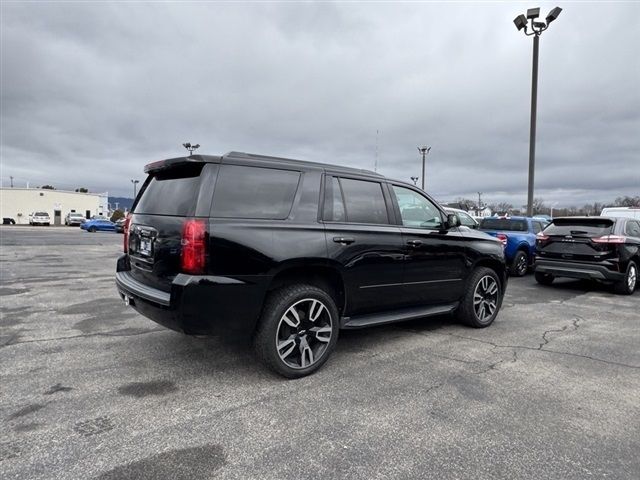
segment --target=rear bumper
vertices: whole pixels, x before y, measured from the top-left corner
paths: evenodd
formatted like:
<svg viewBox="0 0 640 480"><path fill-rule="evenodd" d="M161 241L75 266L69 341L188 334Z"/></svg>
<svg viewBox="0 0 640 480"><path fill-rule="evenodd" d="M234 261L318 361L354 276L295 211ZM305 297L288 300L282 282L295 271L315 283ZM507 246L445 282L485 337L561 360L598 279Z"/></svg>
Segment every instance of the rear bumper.
<svg viewBox="0 0 640 480"><path fill-rule="evenodd" d="M195 334L204 335L221 334L244 336L252 332L260 315L266 288L266 278L262 277L251 281L219 276L178 274L173 281L169 292L153 288L137 280L131 275L128 259L126 255L119 258L116 276L116 287L121 298L128 300L130 306L142 315L167 328L187 334Z"/></svg>
<svg viewBox="0 0 640 480"><path fill-rule="evenodd" d="M535 272L545 274L550 274L557 277L563 277L615 282L625 279L625 274L610 270L607 266L591 263L570 262L541 259L536 259L535 266Z"/></svg>

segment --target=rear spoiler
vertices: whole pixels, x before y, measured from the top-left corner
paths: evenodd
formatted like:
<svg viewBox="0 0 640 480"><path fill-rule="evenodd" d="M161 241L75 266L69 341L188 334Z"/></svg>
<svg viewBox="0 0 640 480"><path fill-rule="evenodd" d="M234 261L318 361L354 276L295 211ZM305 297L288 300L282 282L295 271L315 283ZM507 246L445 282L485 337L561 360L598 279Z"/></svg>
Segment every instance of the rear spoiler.
<svg viewBox="0 0 640 480"><path fill-rule="evenodd" d="M163 160L158 161L147 164L144 168L144 172L148 174L172 168L179 166L188 164L201 163L205 163L205 158L199 155L194 155L189 157L181 157Z"/></svg>

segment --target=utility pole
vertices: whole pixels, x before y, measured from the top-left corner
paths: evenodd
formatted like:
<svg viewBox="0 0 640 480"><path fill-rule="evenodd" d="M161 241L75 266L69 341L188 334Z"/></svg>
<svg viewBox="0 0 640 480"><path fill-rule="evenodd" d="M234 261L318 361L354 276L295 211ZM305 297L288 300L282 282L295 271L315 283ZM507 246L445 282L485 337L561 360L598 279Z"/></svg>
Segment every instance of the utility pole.
<svg viewBox="0 0 640 480"><path fill-rule="evenodd" d="M422 190L425 191L425 170L426 156L430 151L431 147L427 146L421 146L423 147L418 147L418 151L422 154L422 178L421 180Z"/></svg>
<svg viewBox="0 0 640 480"><path fill-rule="evenodd" d="M12 176L10 176L10 187L13 188L14 186L13 181L14 177Z"/></svg>
<svg viewBox="0 0 640 480"><path fill-rule="evenodd" d="M137 185L139 182L139 180L135 179L131 179L131 181L133 185L134 195L133 197L135 201L135 199L137 195Z"/></svg>
<svg viewBox="0 0 640 480"><path fill-rule="evenodd" d="M375 155L374 172L377 172L378 165L379 147L378 142L379 138L379 130L376 130L376 138Z"/></svg>

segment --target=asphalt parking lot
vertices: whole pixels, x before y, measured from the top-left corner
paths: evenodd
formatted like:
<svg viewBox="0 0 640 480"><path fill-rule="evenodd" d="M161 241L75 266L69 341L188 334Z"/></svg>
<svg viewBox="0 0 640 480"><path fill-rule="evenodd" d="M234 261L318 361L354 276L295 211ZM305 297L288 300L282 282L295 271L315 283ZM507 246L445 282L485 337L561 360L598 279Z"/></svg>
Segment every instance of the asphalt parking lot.
<svg viewBox="0 0 640 480"><path fill-rule="evenodd" d="M112 479L299 478L576 479L593 478L638 479L640 468L640 291L630 297L616 296L606 288L567 280L550 287L537 286L532 276L511 279L502 312L492 327L479 331L462 326L447 317L342 333L334 356L316 375L289 382L266 371L243 345L229 345L216 338L192 338L163 329L125 307L114 291L114 264L121 251L122 235L111 233L90 234L75 228L0 227L1 250L0 391L0 479Z"/></svg>

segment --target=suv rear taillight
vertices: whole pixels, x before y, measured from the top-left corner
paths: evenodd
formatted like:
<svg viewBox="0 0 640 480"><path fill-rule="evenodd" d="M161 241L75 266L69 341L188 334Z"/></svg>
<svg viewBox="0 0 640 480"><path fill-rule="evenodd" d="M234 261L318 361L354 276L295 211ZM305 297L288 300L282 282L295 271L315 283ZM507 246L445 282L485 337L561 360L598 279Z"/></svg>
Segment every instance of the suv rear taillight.
<svg viewBox="0 0 640 480"><path fill-rule="evenodd" d="M507 235L501 233L497 233L499 234L496 234L496 238L500 240L502 242L503 248L506 248L508 239Z"/></svg>
<svg viewBox="0 0 640 480"><path fill-rule="evenodd" d="M186 221L183 226L181 242L182 247L181 254L181 268L184 273L199 274L204 272L206 257L206 225L204 220L191 219Z"/></svg>
<svg viewBox="0 0 640 480"><path fill-rule="evenodd" d="M590 239L595 243L606 244L622 244L626 243L626 236L610 235L606 235L604 236Z"/></svg>
<svg viewBox="0 0 640 480"><path fill-rule="evenodd" d="M132 214L128 213L126 217L123 230L124 236L123 243L124 253L128 253L129 235L129 228L131 221Z"/></svg>

